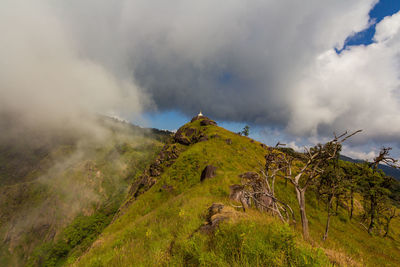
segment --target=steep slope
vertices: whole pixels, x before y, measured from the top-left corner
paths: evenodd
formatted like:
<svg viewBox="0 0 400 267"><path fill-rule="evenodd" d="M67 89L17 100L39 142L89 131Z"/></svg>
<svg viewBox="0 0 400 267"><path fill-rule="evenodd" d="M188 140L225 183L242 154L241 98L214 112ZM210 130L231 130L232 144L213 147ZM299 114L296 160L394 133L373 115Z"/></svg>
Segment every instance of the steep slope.
<svg viewBox="0 0 400 267"><path fill-rule="evenodd" d="M71 265L76 266L136 266L175 265L251 266L255 265L272 266L310 266L325 266L331 264L341 265L394 266L400 264L399 222L393 224L393 231L390 238L384 238L368 235L364 228L355 220L349 222L345 207L339 207L339 215L333 218L329 238L325 243L321 242L326 217L325 213L312 192L307 195L307 207L313 246L303 241L300 234L300 225L292 226L285 225L269 215L252 209L246 212L232 209L229 198L229 186L240 182L239 174L249 171L259 171L259 164L264 162L265 145L215 126L208 119L195 119L178 130L174 139L163 151L152 165L131 187L130 196L122 207L114 222L106 228L98 239L86 253ZM299 222L298 212L293 188L279 180L276 187L278 197L288 203L294 208L297 220ZM201 181L202 171L209 165L216 167L215 176ZM223 221L213 232L213 222ZM210 212L216 205L222 207L219 212ZM165 153L174 156L165 158Z"/></svg>
<svg viewBox="0 0 400 267"><path fill-rule="evenodd" d="M46 263L60 263L68 254L81 253L111 220L126 195L128 186L137 174L141 173L162 147L164 140L169 137L169 133L144 129L108 118L98 117L96 123L104 136L98 140L90 136L83 136L81 132L53 131L49 133L41 130L25 132L1 140L0 147L0 266L21 266L28 262L33 265L42 265ZM66 246L57 240L67 237L74 240Z"/></svg>

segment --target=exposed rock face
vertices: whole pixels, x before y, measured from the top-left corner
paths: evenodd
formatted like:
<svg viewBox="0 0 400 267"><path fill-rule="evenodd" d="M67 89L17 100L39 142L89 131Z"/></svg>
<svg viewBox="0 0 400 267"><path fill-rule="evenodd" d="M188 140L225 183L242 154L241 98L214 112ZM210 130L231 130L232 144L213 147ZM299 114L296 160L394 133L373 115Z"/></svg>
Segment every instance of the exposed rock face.
<svg viewBox="0 0 400 267"><path fill-rule="evenodd" d="M206 223L202 226L200 227L200 231L204 233L212 233L218 226L221 222L226 220L235 219L243 215L236 211L231 207L225 205L221 203L213 203L208 209L208 213L206 217Z"/></svg>
<svg viewBox="0 0 400 267"><path fill-rule="evenodd" d="M198 142L208 141L207 140L209 139L207 135L203 134L201 134L198 140Z"/></svg>
<svg viewBox="0 0 400 267"><path fill-rule="evenodd" d="M130 197L126 203L120 208L118 214L114 217L113 221L120 216L125 212L125 208L131 204L136 198L148 190L157 182L158 178L163 172L165 167L171 166L179 156L180 152L176 144L172 144L168 145L165 145L158 155L157 159L153 162L150 166L131 186L129 192ZM163 185L162 190L169 192L171 192L175 189L169 185Z"/></svg>
<svg viewBox="0 0 400 267"><path fill-rule="evenodd" d="M153 177L149 175L145 172L142 176L133 183L130 189L129 194L136 198L143 193L150 189L156 182L156 178Z"/></svg>
<svg viewBox="0 0 400 267"><path fill-rule="evenodd" d="M187 128L181 128L175 133L174 138L175 142L185 145L190 145L191 143L191 141L186 134L186 132L188 129L190 133L192 129L193 130L195 129Z"/></svg>
<svg viewBox="0 0 400 267"><path fill-rule="evenodd" d="M201 119L200 124L202 126L212 125L216 125L218 124L214 121L206 117L203 117L203 119Z"/></svg>
<svg viewBox="0 0 400 267"><path fill-rule="evenodd" d="M229 145L233 144L232 143L232 140L230 139L226 139L225 142Z"/></svg>
<svg viewBox="0 0 400 267"><path fill-rule="evenodd" d="M217 168L211 165L207 165L204 169L201 174L201 176L200 180L203 181L206 179L211 178L212 178L216 175L215 174Z"/></svg>
<svg viewBox="0 0 400 267"><path fill-rule="evenodd" d="M192 123L197 120L201 120L200 125L201 123L201 126L213 125L217 125L217 123L216 122L212 120L207 117L203 116L196 116L191 119L191 123Z"/></svg>
<svg viewBox="0 0 400 267"><path fill-rule="evenodd" d="M209 140L209 138L205 133L204 134L205 128L203 128L199 130L187 126L183 126L175 133L174 137L174 141L181 144L186 145L190 145L195 143ZM202 126L213 125L217 125L216 122L206 117L202 116L196 116L190 121L193 122L197 120L200 120L200 125Z"/></svg>

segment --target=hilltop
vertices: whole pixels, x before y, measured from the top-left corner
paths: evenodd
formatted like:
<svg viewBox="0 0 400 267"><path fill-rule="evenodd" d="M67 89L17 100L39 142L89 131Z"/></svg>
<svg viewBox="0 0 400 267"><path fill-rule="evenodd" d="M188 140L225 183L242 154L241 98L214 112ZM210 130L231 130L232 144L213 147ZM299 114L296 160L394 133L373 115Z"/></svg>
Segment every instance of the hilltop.
<svg viewBox="0 0 400 267"><path fill-rule="evenodd" d="M300 219L293 186L280 179L275 182L276 197L293 207L296 223L286 224L267 212L261 212L253 207L244 212L230 197L230 187L241 182L241 177L248 172L259 172L265 163L265 155L269 151L267 146L254 140L231 132L217 126L215 122L205 117L196 117L177 131L174 137L164 146L150 166L133 181L126 199L119 209L111 224L105 228L97 239L83 255L69 255L65 264L75 266L154 266L159 265L188 266L208 265L217 266L326 266L330 265L351 266L397 266L400 262L400 221L393 220L390 234L386 237L368 234L363 225L356 219L350 220L348 216L348 202L343 200L337 207L337 215L332 217L330 233L327 241L322 241L327 216L324 205L310 189L307 193L307 211L310 228L311 240L305 242L301 235ZM355 217L362 215L361 198L355 195ZM297 165L303 166L300 160Z"/></svg>

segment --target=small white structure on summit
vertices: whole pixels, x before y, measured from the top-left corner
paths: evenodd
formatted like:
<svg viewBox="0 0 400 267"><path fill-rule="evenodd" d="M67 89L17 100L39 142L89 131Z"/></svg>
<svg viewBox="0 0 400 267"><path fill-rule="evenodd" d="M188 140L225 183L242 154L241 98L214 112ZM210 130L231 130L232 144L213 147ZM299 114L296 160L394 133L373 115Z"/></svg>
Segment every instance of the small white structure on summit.
<svg viewBox="0 0 400 267"><path fill-rule="evenodd" d="M198 117L202 117L203 115L200 109L200 113L196 116Z"/></svg>

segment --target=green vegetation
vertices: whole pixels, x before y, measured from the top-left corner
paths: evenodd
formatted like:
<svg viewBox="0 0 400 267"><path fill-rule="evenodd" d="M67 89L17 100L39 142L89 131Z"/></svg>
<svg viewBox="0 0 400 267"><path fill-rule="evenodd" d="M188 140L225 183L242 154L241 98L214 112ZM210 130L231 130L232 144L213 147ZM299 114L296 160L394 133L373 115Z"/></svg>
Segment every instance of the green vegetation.
<svg viewBox="0 0 400 267"><path fill-rule="evenodd" d="M2 163L7 165L10 161L13 168L9 167L0 178L0 193L0 238L5 241L0 243L0 266L24 266L27 262L32 266L58 266L65 262L66 257L75 258L82 254L109 223L125 198L130 184L148 166L169 137L169 133L157 132L137 127L105 118L100 122L107 137L99 142L90 137L82 138L67 136L53 140L51 145L39 142L33 146L36 150L32 151L28 141L20 141L27 146L0 143L0 151L15 151L11 154L2 154ZM18 165L23 166L24 154L33 159L23 173L17 170ZM16 174L24 176L13 179ZM14 155L10 159L6 155Z"/></svg>
<svg viewBox="0 0 400 267"><path fill-rule="evenodd" d="M244 212L241 208L232 208L240 204L230 199L230 186L242 182L239 175L249 171L258 172L266 163L265 155L273 151L264 145L251 139L199 120L195 120L179 129L180 136L163 148L158 157L153 156L161 149L161 143L152 141L141 136L133 142L128 137L116 136L111 143L95 148L89 156L70 165L55 182L42 183L29 199L38 206L54 192L55 184L71 188L71 183L64 181L67 176L88 183L78 183L82 187L95 188L100 193L100 201L96 198L59 227L54 237L37 241L27 262L32 266L239 266L398 266L400 261L400 221L396 217L397 212L395 192L396 184L386 183L387 177L365 165L350 163L335 159L323 166L327 171L315 177L305 195L310 237L308 241L303 240L299 208L294 185L277 175L274 185L274 196L293 208L296 223L283 223L270 212L261 212L252 206ZM293 158L293 173L303 167L306 156L285 148L278 148L274 153L285 153ZM216 227L212 225L209 208L214 203L223 203L224 213L214 215L220 220ZM372 192L378 194L373 230L368 233ZM209 165L216 167L215 175L200 182L201 173ZM58 197L70 203L74 198L61 192ZM8 260L8 265L14 265L11 259L0 254L1 258ZM329 236L325 235L327 222L329 222ZM133 183L130 192L127 196L128 185ZM372 182L365 178L369 172ZM39 238L31 234L31 241Z"/></svg>
<svg viewBox="0 0 400 267"><path fill-rule="evenodd" d="M362 196L356 189L353 193L353 219L349 219L350 199L342 197L335 207L335 215L330 220L329 239L323 241L327 217L325 206L325 198L318 195L315 184L306 194L307 215L309 221L311 243L304 241L301 235L301 228L299 212L293 186L282 179L276 179L275 193L278 198L292 207L295 213L296 225L285 225L269 214L250 209L245 213L238 209L237 214L225 221L212 233L202 233L201 228L206 222L207 210L212 203L222 203L226 206L230 206L229 193L229 185L240 183L239 174L250 171L259 171L259 163L264 164L267 149L257 142L212 125L201 126L199 120L184 125L181 129L187 140L196 140L196 135L207 136L208 140L187 145L173 144L181 151L179 157L170 165L166 166L154 185L136 198L132 196L128 198L122 215L106 228L86 253L71 265L76 266L138 266L177 265L252 266L256 265L265 266L326 266L330 264L345 266L396 266L400 261L400 245L399 241L400 223L396 220L392 220L391 231L387 237L376 234L371 236L360 223L364 210L362 203ZM216 176L200 183L200 174L207 164L217 167ZM294 166L301 167L302 163L298 161ZM292 153L300 160L303 156ZM195 130L185 131L190 128Z"/></svg>

